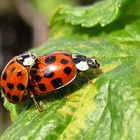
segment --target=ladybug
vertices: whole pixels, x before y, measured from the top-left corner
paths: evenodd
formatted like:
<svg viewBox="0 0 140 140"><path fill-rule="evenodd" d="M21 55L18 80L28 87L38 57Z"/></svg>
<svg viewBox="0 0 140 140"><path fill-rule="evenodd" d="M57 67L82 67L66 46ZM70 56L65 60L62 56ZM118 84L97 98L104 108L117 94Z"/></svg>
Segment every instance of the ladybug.
<svg viewBox="0 0 140 140"><path fill-rule="evenodd" d="M25 99L28 95L28 91L29 92L27 88L29 79L29 71L30 67L34 64L37 58L37 56L33 53L27 53L15 57L8 63L2 72L1 79L1 89L4 94L8 100L9 102L14 103L20 103L25 100Z"/></svg>
<svg viewBox="0 0 140 140"><path fill-rule="evenodd" d="M89 58L83 55L77 54L74 53L74 54L64 51L57 51L44 56L38 58L38 61L34 64L30 70L30 72L32 79L32 85L34 88L34 93L36 97L45 96L46 94L46 93L54 91L66 86L72 82L76 77L79 71L80 72L85 71L89 69L90 68L97 68L100 66L96 59L94 58Z"/></svg>
<svg viewBox="0 0 140 140"><path fill-rule="evenodd" d="M67 85L71 83L76 77L78 73L79 72L88 70L90 68L97 68L100 66L96 59L94 58L89 58L85 56L78 54L74 54L64 51L55 51L57 52L50 53L47 55L37 57L34 53L28 53L20 55L15 57L7 64L2 73L1 78L1 89L4 94L10 103L20 103L27 99L25 98L31 97L34 102L35 106L40 112L43 111L39 106L35 99L36 98L42 96L46 96L46 93L54 91L66 86Z"/></svg>

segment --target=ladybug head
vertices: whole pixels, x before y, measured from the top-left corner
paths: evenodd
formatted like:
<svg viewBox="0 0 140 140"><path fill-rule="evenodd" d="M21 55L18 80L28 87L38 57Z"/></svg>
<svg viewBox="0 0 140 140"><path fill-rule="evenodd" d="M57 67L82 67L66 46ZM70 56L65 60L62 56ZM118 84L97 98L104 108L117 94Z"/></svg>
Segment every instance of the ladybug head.
<svg viewBox="0 0 140 140"><path fill-rule="evenodd" d="M97 62L96 58L87 58L87 63L89 67L94 68L99 68L100 66L101 65Z"/></svg>
<svg viewBox="0 0 140 140"><path fill-rule="evenodd" d="M78 54L72 54L72 58L74 63L75 63L77 70L81 71L85 71L89 69L90 68L98 68L100 65L95 58L87 58L86 56Z"/></svg>
<svg viewBox="0 0 140 140"><path fill-rule="evenodd" d="M17 57L17 61L23 65L24 66L29 66L33 65L38 58L34 53L29 53L31 52L23 54L22 54L18 56Z"/></svg>

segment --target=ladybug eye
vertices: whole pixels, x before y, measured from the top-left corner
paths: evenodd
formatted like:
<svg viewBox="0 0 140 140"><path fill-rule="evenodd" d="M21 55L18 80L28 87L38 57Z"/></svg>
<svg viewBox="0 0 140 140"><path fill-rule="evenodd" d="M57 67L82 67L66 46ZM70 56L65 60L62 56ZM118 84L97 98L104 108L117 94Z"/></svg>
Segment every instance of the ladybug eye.
<svg viewBox="0 0 140 140"><path fill-rule="evenodd" d="M97 68L101 66L100 65L95 58L95 63Z"/></svg>
<svg viewBox="0 0 140 140"><path fill-rule="evenodd" d="M88 59L87 62L88 66L94 68L96 66L91 59Z"/></svg>

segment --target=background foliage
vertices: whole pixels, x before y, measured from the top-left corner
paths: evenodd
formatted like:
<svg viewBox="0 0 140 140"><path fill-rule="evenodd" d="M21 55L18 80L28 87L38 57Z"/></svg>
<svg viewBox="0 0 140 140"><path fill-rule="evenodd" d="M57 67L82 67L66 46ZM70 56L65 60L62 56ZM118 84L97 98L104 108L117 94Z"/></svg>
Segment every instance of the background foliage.
<svg viewBox="0 0 140 140"><path fill-rule="evenodd" d="M81 7L74 7L62 6L57 10L51 19L50 24L51 28L49 41L39 48L30 50L40 55L43 55L51 51L60 50L66 50L72 52L80 53L89 56L96 56L101 65L100 69L97 72L99 76L95 77L90 69L85 75L95 84L90 84L79 76L76 79L72 84L58 91L57 91L46 97L48 102L45 106L42 101L38 101L45 111L41 114L36 110L32 102L27 102L20 106L18 106L8 103L5 99L5 107L11 112L11 117L14 121L12 125L4 133L1 138L3 140L7 139L11 140L20 139L64 139L71 140L71 139L106 140L110 139L117 140L129 139L132 140L140 139L140 120L139 122L140 114L140 87L139 89L140 82L139 78L140 70L140 58L139 54L140 50L140 13L139 6L140 2L136 0L133 1L129 0L106 0L100 1L92 5ZM69 94L68 98L64 98L65 94Z"/></svg>

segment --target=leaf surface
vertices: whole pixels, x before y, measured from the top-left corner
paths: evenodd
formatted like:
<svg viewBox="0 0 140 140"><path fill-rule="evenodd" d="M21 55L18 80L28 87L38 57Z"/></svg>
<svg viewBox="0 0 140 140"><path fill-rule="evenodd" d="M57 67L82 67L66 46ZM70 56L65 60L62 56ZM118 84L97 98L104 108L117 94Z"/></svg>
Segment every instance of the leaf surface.
<svg viewBox="0 0 140 140"><path fill-rule="evenodd" d="M73 25L80 25L84 27L92 27L97 25L98 24L102 26L103 27L111 23L115 20L117 19L120 14L127 6L129 2L129 0L103 0L105 1L100 1L95 3L95 4L89 6L79 7L74 7L76 8L70 7L63 7L57 10L54 17L52 18L51 23L52 25L55 24L61 20L62 20L67 23L69 23Z"/></svg>
<svg viewBox="0 0 140 140"><path fill-rule="evenodd" d="M77 140L81 139L96 140L140 140L140 120L139 122L140 114L140 77L139 79L140 71L140 20L138 9L136 9L137 13L135 13L133 7L137 7L137 4L134 2L123 16L117 17L119 13L115 14L115 16L111 9L110 14L105 18L110 18L109 23L101 18L97 22L101 24L101 26L92 27L97 24L93 23L91 28L84 28L88 25L85 21L87 19L81 11L81 7L79 12L83 17L83 21L79 18L73 24L74 18L69 18L70 17L74 17L72 13L76 13L71 9L63 9L62 15L58 13L54 15L55 21L59 21L57 25L54 21L52 25L51 37L53 38L41 47L31 51L41 55L43 55L56 50L66 50L75 53L80 53L89 57L95 56L101 65L100 69L96 71L98 76L93 75L92 69L85 73L86 77L92 80L93 84L89 84L86 80L79 76L75 80L75 81L68 86L53 93L46 97L48 102L45 106L41 100L37 100L45 111L40 113L36 110L32 102L28 102L20 106L16 106L5 101L6 108L10 110L11 115L14 121L11 127L7 129L1 137L1 140L9 139L10 140L28 139L33 140L50 140L54 139L63 140ZM99 2L95 6L97 11L101 9L96 7L98 4L115 2L112 8L119 3L121 7L125 7L126 1L121 0L111 1L108 0ZM69 19L68 23L64 23L65 16ZM90 21L96 17L90 15ZM109 9L106 9L104 14L106 15ZM102 23L104 23L105 27L101 27ZM68 98L63 97L68 94ZM103 9L106 5L102 5ZM130 1L127 1L130 5ZM98 16L102 16L102 13Z"/></svg>
<svg viewBox="0 0 140 140"><path fill-rule="evenodd" d="M140 52L140 48L130 43L125 42L125 45L123 42L123 49L121 43L116 43L112 41L93 42L95 41L81 41L69 40L63 39L65 40L51 41L46 45L35 52L43 55L44 54L54 50L57 44L58 50L66 49L72 52L80 52L89 56L95 55L99 61L101 65L100 74L96 78L92 75L92 71L87 72L86 76L93 81L93 85L88 83L83 79L79 77L72 84L65 88L55 93L50 97L49 96L47 105L41 104L45 112L40 113L36 110L34 106L30 107L26 111L22 111L18 116L16 120L13 124L4 134L1 139L57 139L82 139L86 138L91 139L100 139L104 136L104 140L113 139L140 139L139 130L140 123L138 122L140 116L139 111L140 107L139 96L139 91L137 85L134 81L135 75L133 74L136 69L135 64L138 52ZM70 89L70 93L67 99L63 97ZM133 45L133 51L125 49Z"/></svg>

